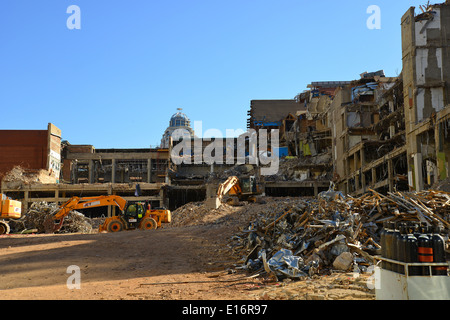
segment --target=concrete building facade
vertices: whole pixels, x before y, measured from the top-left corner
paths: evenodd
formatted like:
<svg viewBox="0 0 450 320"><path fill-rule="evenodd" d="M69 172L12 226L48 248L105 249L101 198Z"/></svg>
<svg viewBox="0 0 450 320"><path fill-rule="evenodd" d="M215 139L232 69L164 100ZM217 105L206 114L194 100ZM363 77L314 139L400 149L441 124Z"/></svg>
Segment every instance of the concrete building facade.
<svg viewBox="0 0 450 320"><path fill-rule="evenodd" d="M44 170L48 171L48 176L56 182L59 180L61 167L61 130L54 125L49 123L46 130L0 130L0 178L15 167L19 166L31 173L36 172L40 170Z"/></svg>
<svg viewBox="0 0 450 320"><path fill-rule="evenodd" d="M406 142L408 153L408 176L410 186L416 190L420 190L449 177L450 153L450 143L448 137L449 130L450 100L450 55L450 5L448 1L443 4L432 5L423 13L416 15L414 6L410 8L401 19L402 35L403 79L405 106L406 136Z"/></svg>

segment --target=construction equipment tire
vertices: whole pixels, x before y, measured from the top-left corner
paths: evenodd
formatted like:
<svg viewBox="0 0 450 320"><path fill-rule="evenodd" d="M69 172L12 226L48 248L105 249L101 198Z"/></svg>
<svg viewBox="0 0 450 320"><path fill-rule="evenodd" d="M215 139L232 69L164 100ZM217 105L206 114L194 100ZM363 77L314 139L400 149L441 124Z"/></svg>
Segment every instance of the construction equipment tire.
<svg viewBox="0 0 450 320"><path fill-rule="evenodd" d="M148 230L157 229L157 222L152 218L146 218L142 221L141 225L141 229L144 230Z"/></svg>
<svg viewBox="0 0 450 320"><path fill-rule="evenodd" d="M10 227L8 223L4 221L0 221L0 235L9 234L10 230Z"/></svg>
<svg viewBox="0 0 450 320"><path fill-rule="evenodd" d="M107 231L110 232L118 232L123 231L124 227L122 222L119 220L114 220L110 222L109 222L107 226Z"/></svg>

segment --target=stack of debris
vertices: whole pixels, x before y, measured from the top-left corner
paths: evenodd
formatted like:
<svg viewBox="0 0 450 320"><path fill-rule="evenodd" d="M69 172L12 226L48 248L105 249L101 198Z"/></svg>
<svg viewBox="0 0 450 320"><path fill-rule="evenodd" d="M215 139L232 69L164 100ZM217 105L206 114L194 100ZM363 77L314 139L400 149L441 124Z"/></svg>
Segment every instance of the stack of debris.
<svg viewBox="0 0 450 320"><path fill-rule="evenodd" d="M191 202L177 209L172 212L172 219L170 227L178 227L193 224L199 223L200 220L208 211L203 202Z"/></svg>
<svg viewBox="0 0 450 320"><path fill-rule="evenodd" d="M4 175L2 179L2 184L4 188L11 189L19 189L22 185L39 184L51 184L56 183L56 180L48 171L43 169L39 170L34 170L26 169L20 166L16 166L11 170Z"/></svg>
<svg viewBox="0 0 450 320"><path fill-rule="evenodd" d="M207 206L205 202L193 202L185 205L179 208L172 212L172 219L171 223L166 225L167 228L176 227L190 226L201 225L211 223L238 210L238 207L234 207L226 204L222 204L221 208L215 209L211 209Z"/></svg>
<svg viewBox="0 0 450 320"><path fill-rule="evenodd" d="M235 253L243 256L243 265L239 268L258 273L265 272L276 277L300 278L317 274L329 274L332 270L348 271L354 268L364 271L376 262L375 256L380 254L380 235L384 221L419 221L434 225L443 226L448 234L450 227L450 194L436 191L425 191L418 193L389 193L386 197L374 191L359 198L345 197L339 192L329 191L320 194L318 198L312 199L301 198L287 202L285 207L271 212L262 212L242 232L231 239L230 246Z"/></svg>
<svg viewBox="0 0 450 320"><path fill-rule="evenodd" d="M55 203L39 202L35 202L30 207L28 211L18 220L12 220L9 222L12 233L18 233L25 232L29 230L33 230L37 233L46 233L50 231L49 223L54 223L52 219L53 215L60 209ZM91 233L93 230L91 219L85 217L82 213L75 211L71 211L65 218L59 233Z"/></svg>

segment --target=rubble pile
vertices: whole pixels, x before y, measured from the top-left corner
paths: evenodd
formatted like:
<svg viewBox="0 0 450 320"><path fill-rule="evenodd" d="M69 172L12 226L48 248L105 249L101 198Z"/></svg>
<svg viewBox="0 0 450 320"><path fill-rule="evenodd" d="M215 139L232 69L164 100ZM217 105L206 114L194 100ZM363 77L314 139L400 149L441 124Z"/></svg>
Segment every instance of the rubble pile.
<svg viewBox="0 0 450 320"><path fill-rule="evenodd" d="M191 202L179 208L172 212L172 220L170 226L175 227L184 226L197 223L208 211L206 207L203 202Z"/></svg>
<svg viewBox="0 0 450 320"><path fill-rule="evenodd" d="M375 256L380 254L380 235L384 221L418 221L433 225L441 225L449 233L450 219L450 194L437 191L425 191L417 193L389 193L386 197L374 191L357 198L343 196L340 192L328 191L320 194L318 198L305 199L305 198L292 199L275 210L261 211L242 232L232 237L229 246L235 253L243 257L241 269L257 273L265 272L277 278L299 278L316 275L330 274L333 270L348 271L355 269L364 271L376 262Z"/></svg>
<svg viewBox="0 0 450 320"><path fill-rule="evenodd" d="M5 174L2 179L2 183L6 188L11 189L17 189L24 185L39 184L45 183L43 184L55 183L56 179L50 175L48 171L43 169L39 170L34 170L26 169L20 166L16 166Z"/></svg>
<svg viewBox="0 0 450 320"><path fill-rule="evenodd" d="M205 202L191 202L177 209L172 212L172 222L164 227L178 227L198 225L204 225L209 223L232 224L240 226L246 225L251 221L258 218L265 219L273 214L287 209L298 201L298 198L283 198L263 197L265 198L257 203L250 203L246 201L240 201L238 205L229 205L223 202L220 207L216 209L210 209Z"/></svg>
<svg viewBox="0 0 450 320"><path fill-rule="evenodd" d="M71 211L69 215L65 217L62 227L59 233L93 233L93 226L91 220L83 215L82 213L75 211Z"/></svg>
<svg viewBox="0 0 450 320"><path fill-rule="evenodd" d="M172 212L172 222L164 227L168 228L173 227L178 227L200 225L210 223L219 219L236 211L238 207L234 207L224 204L218 209L211 209L203 202L191 202L179 208Z"/></svg>
<svg viewBox="0 0 450 320"><path fill-rule="evenodd" d="M50 218L60 209L55 203L39 202L35 202L30 207L26 213L19 219L10 221L11 231L17 233L19 233L28 230L34 230L38 233L47 233L50 229L49 223L54 223ZM85 217L82 213L75 211L71 211L64 219L61 229L58 233L91 233L93 230L91 219Z"/></svg>

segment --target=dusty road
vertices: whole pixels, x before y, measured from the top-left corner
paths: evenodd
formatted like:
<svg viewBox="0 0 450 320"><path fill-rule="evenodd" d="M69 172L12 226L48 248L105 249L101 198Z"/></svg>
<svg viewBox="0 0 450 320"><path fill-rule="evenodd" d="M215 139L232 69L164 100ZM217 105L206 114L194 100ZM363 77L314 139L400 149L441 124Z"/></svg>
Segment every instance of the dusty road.
<svg viewBox="0 0 450 320"><path fill-rule="evenodd" d="M247 294L238 287L252 285L249 281L227 282L243 275L228 274L225 267L233 262L223 245L226 240L227 234L222 233L220 228L202 227L185 227L147 231L128 231L119 233L47 235L13 235L0 237L0 287L3 299L87 299L92 300L109 299L209 299L213 300L242 299L248 298ZM70 289L78 283L74 280L75 272L67 273L69 266L79 266L80 282L80 289ZM155 283L165 283L160 286Z"/></svg>

